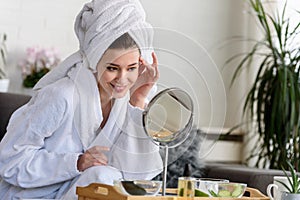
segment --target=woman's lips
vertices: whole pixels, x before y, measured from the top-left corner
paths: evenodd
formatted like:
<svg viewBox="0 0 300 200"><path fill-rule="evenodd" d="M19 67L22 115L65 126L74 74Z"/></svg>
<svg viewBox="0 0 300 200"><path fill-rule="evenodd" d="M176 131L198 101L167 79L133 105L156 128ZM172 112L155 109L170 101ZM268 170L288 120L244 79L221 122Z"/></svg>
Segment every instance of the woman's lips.
<svg viewBox="0 0 300 200"><path fill-rule="evenodd" d="M123 92L126 88L128 86L124 85L115 85L111 84L114 90L118 93Z"/></svg>

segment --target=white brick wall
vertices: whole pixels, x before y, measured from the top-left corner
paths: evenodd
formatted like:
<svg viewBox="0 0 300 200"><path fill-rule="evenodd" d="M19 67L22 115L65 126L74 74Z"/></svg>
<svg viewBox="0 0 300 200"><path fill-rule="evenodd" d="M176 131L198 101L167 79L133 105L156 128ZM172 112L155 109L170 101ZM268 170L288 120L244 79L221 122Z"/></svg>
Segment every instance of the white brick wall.
<svg viewBox="0 0 300 200"><path fill-rule="evenodd" d="M4 32L7 33L8 37L7 45L9 53L8 62L8 71L11 82L9 91L14 92L27 92L22 90L21 83L22 81L21 76L21 72L17 67L17 62L24 54L25 49L28 47L37 45L45 47L54 47L58 49L63 58L77 50L78 46L77 40L73 30L74 21L77 14L87 0L0 0L0 32Z"/></svg>

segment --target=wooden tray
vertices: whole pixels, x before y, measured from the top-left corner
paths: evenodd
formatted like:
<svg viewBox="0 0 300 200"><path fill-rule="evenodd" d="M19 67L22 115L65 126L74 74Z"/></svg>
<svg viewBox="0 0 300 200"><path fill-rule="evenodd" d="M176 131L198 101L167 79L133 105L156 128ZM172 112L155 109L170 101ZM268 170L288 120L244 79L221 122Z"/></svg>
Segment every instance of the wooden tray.
<svg viewBox="0 0 300 200"><path fill-rule="evenodd" d="M112 186L98 183L93 183L88 186L84 187L77 187L76 192L78 196L78 200L140 200L144 199L155 200L182 200L187 199L187 197L167 196L129 196L119 193L116 188ZM250 197L234 198L226 198L226 200L267 200L271 199L269 198L256 189L247 187L246 191L250 193ZM190 198L188 199L201 200L217 200L221 199L224 200L224 198L210 197L193 197L195 198ZM177 193L177 189L166 189L166 193L175 194Z"/></svg>

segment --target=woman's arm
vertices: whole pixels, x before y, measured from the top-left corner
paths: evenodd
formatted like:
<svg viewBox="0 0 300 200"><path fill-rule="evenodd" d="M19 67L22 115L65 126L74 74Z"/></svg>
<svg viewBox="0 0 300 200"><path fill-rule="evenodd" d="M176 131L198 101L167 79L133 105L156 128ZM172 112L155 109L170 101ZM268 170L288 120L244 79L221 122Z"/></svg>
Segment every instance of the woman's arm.
<svg viewBox="0 0 300 200"><path fill-rule="evenodd" d="M80 174L77 168L77 159L81 152L73 152L66 149L58 149L61 141L57 141L57 146L53 146L53 150L48 145L46 148L46 141L51 139L54 134L61 134L61 138L65 137L63 132L57 132L57 130L63 130L62 126L67 131L68 127L63 126L66 121L69 114L70 104L63 94L63 92L59 92L60 88L46 92L42 91L27 104L13 114L9 123L6 135L0 145L0 176L6 181L14 185L26 188L39 187L56 183L68 180Z"/></svg>

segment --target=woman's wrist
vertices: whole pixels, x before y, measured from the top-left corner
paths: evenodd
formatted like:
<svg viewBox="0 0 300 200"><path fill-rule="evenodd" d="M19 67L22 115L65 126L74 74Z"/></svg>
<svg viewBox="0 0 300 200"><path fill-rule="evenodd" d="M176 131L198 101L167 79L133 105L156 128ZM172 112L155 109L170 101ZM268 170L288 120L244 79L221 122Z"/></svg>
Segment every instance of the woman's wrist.
<svg viewBox="0 0 300 200"><path fill-rule="evenodd" d="M78 157L77 164L77 170L80 172L84 171L83 170L81 167L81 161L80 163L81 159L80 161L82 155L84 154L80 154Z"/></svg>
<svg viewBox="0 0 300 200"><path fill-rule="evenodd" d="M130 98L130 101L129 101L132 106L142 108L140 109L144 109L145 105L145 100L147 99L143 98Z"/></svg>

